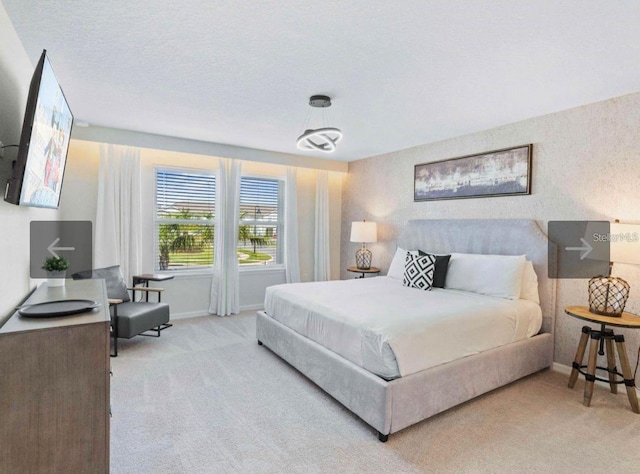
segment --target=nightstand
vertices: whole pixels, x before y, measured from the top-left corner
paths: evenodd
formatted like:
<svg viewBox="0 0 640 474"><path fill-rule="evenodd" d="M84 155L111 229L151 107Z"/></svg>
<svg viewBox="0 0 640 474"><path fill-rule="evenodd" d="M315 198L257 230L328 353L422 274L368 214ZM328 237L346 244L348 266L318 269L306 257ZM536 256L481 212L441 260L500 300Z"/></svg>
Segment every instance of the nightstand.
<svg viewBox="0 0 640 474"><path fill-rule="evenodd" d="M640 413L640 408L636 393L634 375L630 367L623 335L614 334L613 330L605 328L608 326L640 329L640 316L625 312L619 317L613 317L600 315L590 312L587 306L569 306L565 308L565 313L573 317L601 325L600 330L593 329L588 326L583 326L582 333L571 372L568 387L573 388L580 373L586 377L583 405L590 406L595 380L609 383L612 394L617 392L617 385L624 383L626 387L628 398L633 412ZM606 346L607 367L597 366L597 355L605 355ZM582 364L588 339L591 339L587 366ZM622 372L621 374L616 367L616 360L613 346L615 341ZM596 369L608 372L608 380L595 376Z"/></svg>
<svg viewBox="0 0 640 474"><path fill-rule="evenodd" d="M361 273L361 276L355 277L358 278L364 278L366 273L367 274L376 274L380 273L380 269L376 267L371 267L368 269L360 269L355 266L349 266L348 268L347 266L347 271L355 273Z"/></svg>

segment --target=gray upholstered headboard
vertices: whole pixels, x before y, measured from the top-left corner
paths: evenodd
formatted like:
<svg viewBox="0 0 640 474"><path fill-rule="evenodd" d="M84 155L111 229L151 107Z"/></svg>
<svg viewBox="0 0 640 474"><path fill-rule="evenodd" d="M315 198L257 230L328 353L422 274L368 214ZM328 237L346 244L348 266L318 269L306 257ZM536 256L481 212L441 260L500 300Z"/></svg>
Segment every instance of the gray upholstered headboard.
<svg viewBox="0 0 640 474"><path fill-rule="evenodd" d="M534 220L520 219L460 219L430 220L409 220L396 242L399 247L406 249L420 249L424 251L436 253L448 253L453 252L482 254L525 255L532 262L538 278L540 299L543 316L542 331L553 334L554 327L556 294L555 279L548 278L548 253L555 259L557 255L556 245L549 242L545 234Z"/></svg>

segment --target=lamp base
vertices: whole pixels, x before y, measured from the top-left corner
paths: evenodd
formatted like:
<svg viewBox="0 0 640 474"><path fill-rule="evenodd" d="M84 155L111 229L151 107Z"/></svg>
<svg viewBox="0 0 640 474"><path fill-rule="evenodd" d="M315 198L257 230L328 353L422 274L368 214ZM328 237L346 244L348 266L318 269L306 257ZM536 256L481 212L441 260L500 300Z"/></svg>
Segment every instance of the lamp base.
<svg viewBox="0 0 640 474"><path fill-rule="evenodd" d="M601 315L613 317L621 317L629 295L630 285L624 280L617 277L610 277L599 276L589 279L589 308L590 312Z"/></svg>
<svg viewBox="0 0 640 474"><path fill-rule="evenodd" d="M372 255L371 251L365 248L360 248L362 249L357 250L355 255L356 261L356 265L357 269L362 270L367 270L371 269Z"/></svg>

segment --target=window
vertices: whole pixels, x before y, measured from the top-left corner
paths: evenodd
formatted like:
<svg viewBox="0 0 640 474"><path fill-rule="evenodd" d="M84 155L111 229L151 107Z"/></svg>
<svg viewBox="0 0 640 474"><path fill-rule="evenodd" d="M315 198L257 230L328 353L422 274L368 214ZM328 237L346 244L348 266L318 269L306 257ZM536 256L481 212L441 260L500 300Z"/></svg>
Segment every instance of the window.
<svg viewBox="0 0 640 474"><path fill-rule="evenodd" d="M156 251L155 264L157 270L186 270L211 268L214 258L214 236L216 181L215 175L198 170L156 169L156 210L155 215Z"/></svg>
<svg viewBox="0 0 640 474"><path fill-rule="evenodd" d="M216 175L199 170L156 169L156 211L155 215L156 251L155 265L157 270L189 270L210 268L214 262L215 209ZM251 177L242 177L240 189L238 244L237 248L239 264L246 268L262 266L279 265L283 263L280 238L283 234L282 215L284 182L280 180Z"/></svg>
<svg viewBox="0 0 640 474"><path fill-rule="evenodd" d="M258 266L283 264L282 254L281 238L283 234L282 213L284 182L280 180L251 177L242 177L240 189L240 209L238 239L238 256L240 266L244 268Z"/></svg>

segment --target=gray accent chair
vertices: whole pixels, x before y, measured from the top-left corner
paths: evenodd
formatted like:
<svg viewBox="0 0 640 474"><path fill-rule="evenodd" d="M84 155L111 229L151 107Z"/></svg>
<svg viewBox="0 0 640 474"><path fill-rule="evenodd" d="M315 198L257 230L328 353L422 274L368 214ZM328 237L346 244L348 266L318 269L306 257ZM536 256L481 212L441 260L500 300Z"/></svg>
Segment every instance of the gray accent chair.
<svg viewBox="0 0 640 474"><path fill-rule="evenodd" d="M107 294L109 300L112 325L112 335L114 339L114 348L113 357L117 357L118 353L117 338L131 338L138 335L160 337L162 330L171 327L170 321L170 308L168 304L160 302L162 289L157 288L139 287L127 288L118 265L104 268L78 272L71 275L74 280L85 279L105 279ZM158 302L148 302L148 295L145 301L135 301L135 295L137 291L157 294ZM156 334L148 334L147 331L154 331ZM133 293L130 298L128 290Z"/></svg>

